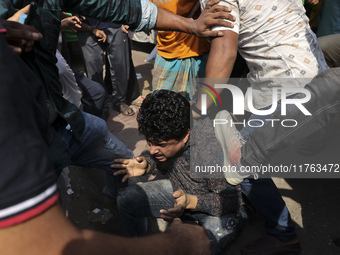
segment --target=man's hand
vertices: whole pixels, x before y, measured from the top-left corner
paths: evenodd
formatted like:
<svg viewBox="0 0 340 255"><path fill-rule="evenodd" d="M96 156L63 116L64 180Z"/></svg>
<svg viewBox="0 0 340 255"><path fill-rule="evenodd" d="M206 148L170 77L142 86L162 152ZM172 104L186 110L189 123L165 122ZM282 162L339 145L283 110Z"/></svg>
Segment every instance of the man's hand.
<svg viewBox="0 0 340 255"><path fill-rule="evenodd" d="M173 193L173 197L175 198L175 206L179 205L183 205L185 209L195 209L197 204L197 196L193 195L186 194L181 188Z"/></svg>
<svg viewBox="0 0 340 255"><path fill-rule="evenodd" d="M101 41L104 42L106 41L106 37L107 37L104 31L100 30L95 28L93 31L93 35L97 37L99 42Z"/></svg>
<svg viewBox="0 0 340 255"><path fill-rule="evenodd" d="M174 208L171 208L167 210L163 209L160 210L161 216L161 218L165 221L170 222L177 218L181 217L185 209L183 205L181 204L177 205L175 205Z"/></svg>
<svg viewBox="0 0 340 255"><path fill-rule="evenodd" d="M182 254L206 255L210 254L210 242L207 235L207 231L202 227L196 225L182 224L180 219L176 218L168 229L164 233L164 235L168 235L170 240L177 240L181 245ZM175 243L177 242L172 242Z"/></svg>
<svg viewBox="0 0 340 255"><path fill-rule="evenodd" d="M62 33L65 29L69 29L75 32L77 32L81 27L82 22L78 16L73 16L65 18L61 21L61 31Z"/></svg>
<svg viewBox="0 0 340 255"><path fill-rule="evenodd" d="M166 221L170 221L174 220L174 218L180 217L183 213L185 209L195 209L197 204L197 196L193 195L186 194L181 188L173 193L173 197L175 198L175 203L174 208L171 208L167 210L162 209L161 211L160 209L161 217Z"/></svg>
<svg viewBox="0 0 340 255"><path fill-rule="evenodd" d="M116 176L121 174L125 174L125 175L122 180L123 183L131 177L141 176L142 175L149 170L150 166L145 157L140 156L132 159L116 159L113 161L119 164L114 164L110 165L111 168L118 169L122 169L117 171L113 174Z"/></svg>
<svg viewBox="0 0 340 255"><path fill-rule="evenodd" d="M198 18L197 20L193 20L191 26L192 30L191 33L199 37L220 37L224 34L220 31L210 31L211 27L218 26L233 27L233 24L224 20L225 19L232 21L235 21L235 17L233 17L230 13L232 9L224 6L216 5L221 0L212 0L208 2L205 9Z"/></svg>
<svg viewBox="0 0 340 255"><path fill-rule="evenodd" d="M307 2L312 5L314 6L318 4L319 4L319 0L308 0Z"/></svg>
<svg viewBox="0 0 340 255"><path fill-rule="evenodd" d="M30 52L34 44L34 42L39 40L43 37L42 36L34 27L28 25L24 25L17 22L2 20L0 20L1 24L6 28L7 32L6 36L5 37L9 45L15 53L20 54L24 51L25 52Z"/></svg>
<svg viewBox="0 0 340 255"><path fill-rule="evenodd" d="M129 25L122 25L121 28L122 32L128 34Z"/></svg>

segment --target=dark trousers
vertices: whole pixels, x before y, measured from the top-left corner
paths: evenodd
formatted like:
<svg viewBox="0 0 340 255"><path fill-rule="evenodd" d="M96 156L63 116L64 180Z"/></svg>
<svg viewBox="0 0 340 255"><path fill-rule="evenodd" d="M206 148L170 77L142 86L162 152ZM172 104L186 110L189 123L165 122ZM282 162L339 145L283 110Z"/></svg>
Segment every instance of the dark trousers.
<svg viewBox="0 0 340 255"><path fill-rule="evenodd" d="M104 30L107 36L106 43L98 42L96 37L95 37L88 32L78 32L79 41L83 54L87 75L90 79L99 83L105 88L105 83L103 78L104 52L106 53L109 66L106 66L107 72L105 72L111 76L105 79L110 82L110 89L112 89L112 98L113 106L117 107L122 103L131 101L138 97L139 93L138 82L136 78L135 70L132 62L130 44L127 34L123 33L120 28L108 28Z"/></svg>
<svg viewBox="0 0 340 255"><path fill-rule="evenodd" d="M83 105L83 111L99 117L102 117L104 107L106 103L107 97L107 95L105 89L98 83L94 81L93 81L86 77L81 73L77 71L73 70L73 71L75 75L76 81L82 92L82 97L81 101Z"/></svg>
<svg viewBox="0 0 340 255"><path fill-rule="evenodd" d="M325 57L325 59L329 67L340 67L340 34L334 34L325 36L318 38L318 42L321 49Z"/></svg>

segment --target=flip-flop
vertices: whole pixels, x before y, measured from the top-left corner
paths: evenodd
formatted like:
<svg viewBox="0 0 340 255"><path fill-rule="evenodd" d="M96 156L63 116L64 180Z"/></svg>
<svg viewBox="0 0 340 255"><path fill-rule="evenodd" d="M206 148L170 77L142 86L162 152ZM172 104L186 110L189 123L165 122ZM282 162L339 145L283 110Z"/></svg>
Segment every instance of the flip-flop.
<svg viewBox="0 0 340 255"><path fill-rule="evenodd" d="M133 116L135 113L133 109L126 104L124 103L122 103L118 106L119 108L120 109L116 109L125 116ZM127 111L131 110L131 112L129 112Z"/></svg>

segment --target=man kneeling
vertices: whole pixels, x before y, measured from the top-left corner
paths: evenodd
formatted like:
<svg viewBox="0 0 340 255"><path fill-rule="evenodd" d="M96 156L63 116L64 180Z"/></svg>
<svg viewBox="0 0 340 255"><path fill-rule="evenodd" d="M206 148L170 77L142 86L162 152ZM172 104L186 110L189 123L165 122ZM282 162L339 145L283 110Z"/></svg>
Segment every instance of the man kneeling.
<svg viewBox="0 0 340 255"><path fill-rule="evenodd" d="M115 160L116 164L110 167L120 169L114 175L125 174L123 181L131 177L146 175L156 175L165 172L170 179L140 183L124 189L118 197L117 202L122 221L125 234L129 236L140 236L146 234L147 228L147 217L160 217L167 221L171 221L175 218L185 216L197 221L207 230L211 245L211 253L216 254L226 248L239 234L244 224L246 216L241 205L242 203L240 187L228 184L225 178L190 178L190 133L199 131L201 139L206 139L202 154L208 157L219 165L223 165L223 151L214 134L214 130L211 122L202 120L194 122L192 129L190 131L190 105L184 97L172 91L161 90L148 95L144 100L137 118L140 133L144 134L150 148L150 156Z"/></svg>

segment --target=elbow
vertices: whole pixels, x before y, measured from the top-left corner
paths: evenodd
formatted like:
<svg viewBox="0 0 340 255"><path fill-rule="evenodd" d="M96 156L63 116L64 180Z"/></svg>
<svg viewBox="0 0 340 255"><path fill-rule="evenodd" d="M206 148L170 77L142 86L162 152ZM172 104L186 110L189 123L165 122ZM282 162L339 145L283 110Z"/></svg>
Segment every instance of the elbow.
<svg viewBox="0 0 340 255"><path fill-rule="evenodd" d="M224 57L226 58L225 60L228 64L229 65L234 65L234 63L237 57L237 50L233 51L234 50L229 50L228 54Z"/></svg>
<svg viewBox="0 0 340 255"><path fill-rule="evenodd" d="M231 50L229 56L228 55L229 60L234 62L236 60L237 54L237 49L233 50Z"/></svg>

